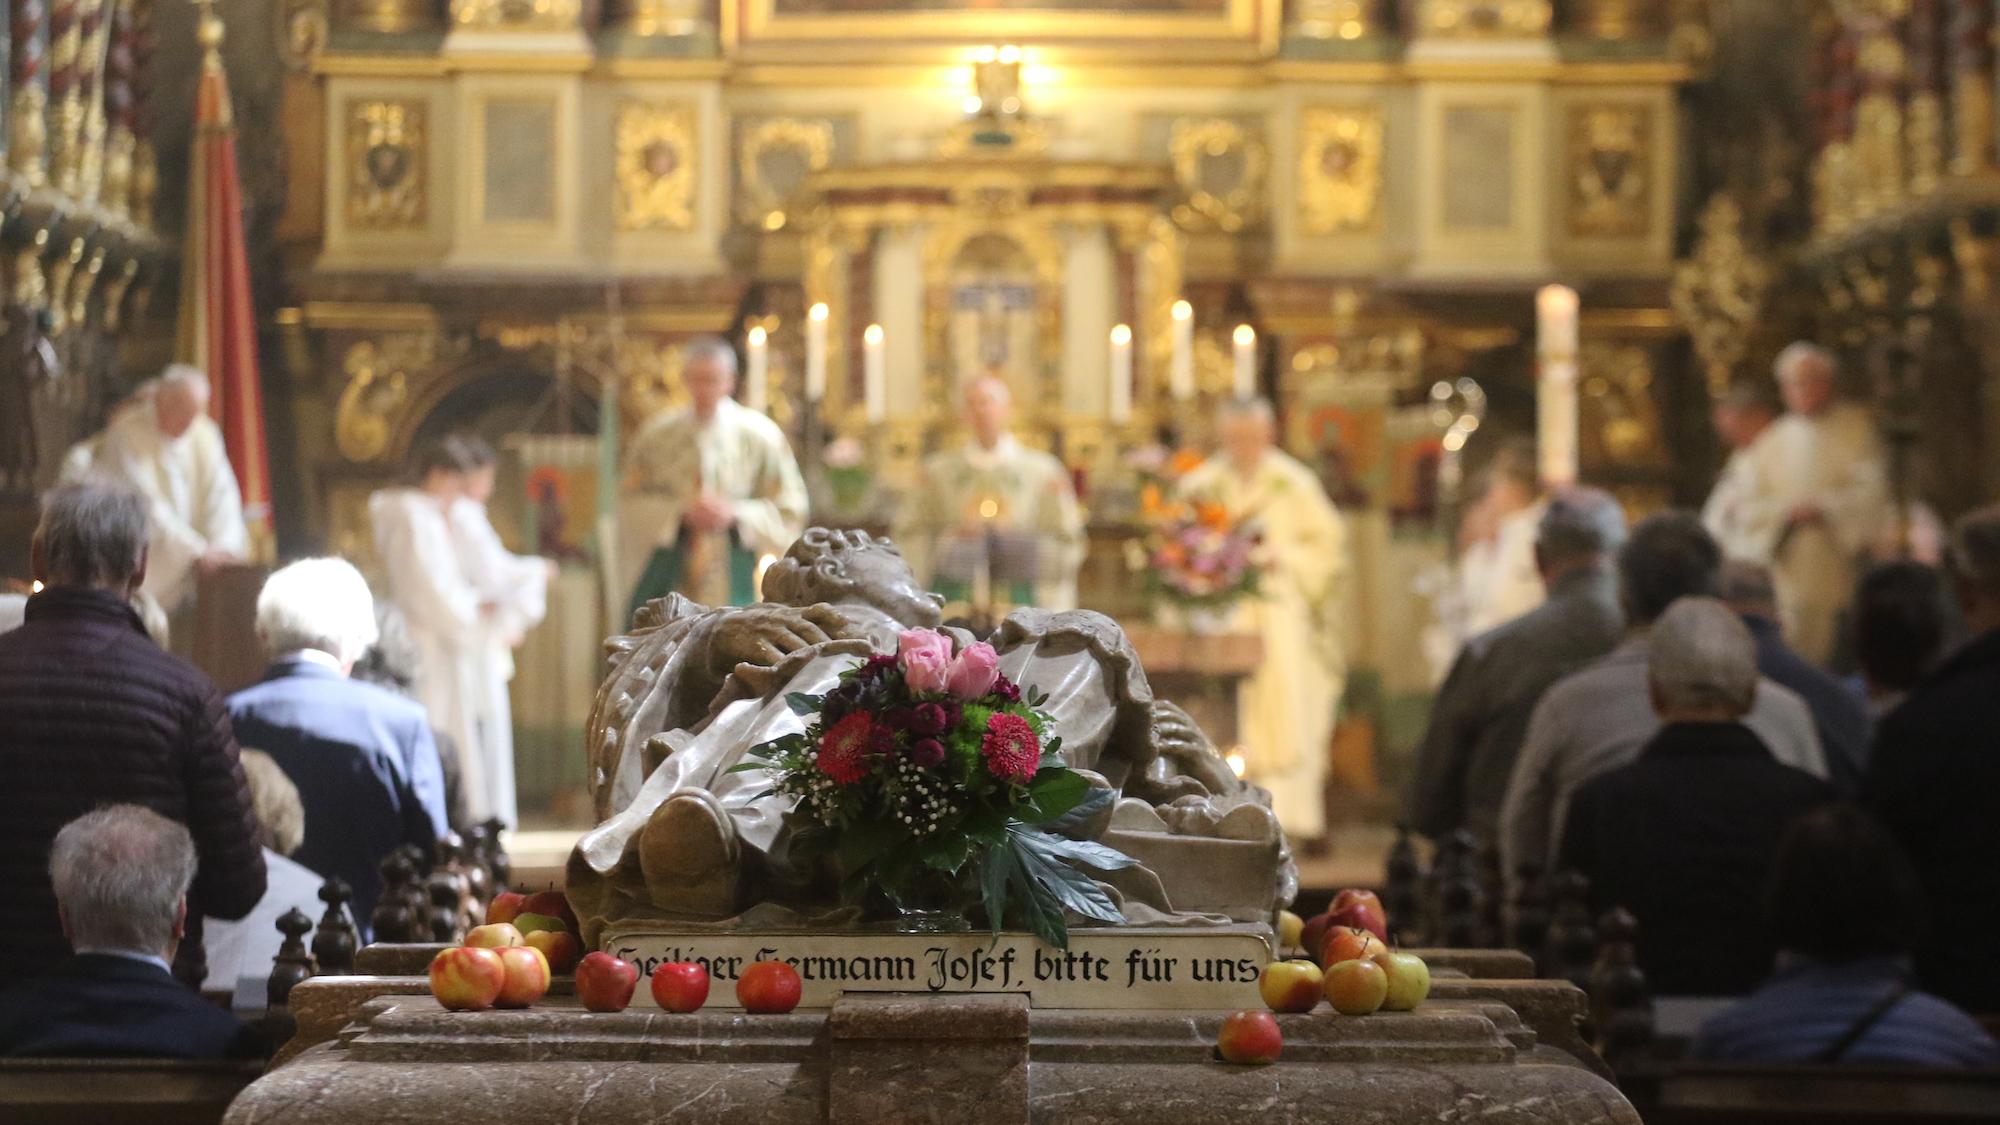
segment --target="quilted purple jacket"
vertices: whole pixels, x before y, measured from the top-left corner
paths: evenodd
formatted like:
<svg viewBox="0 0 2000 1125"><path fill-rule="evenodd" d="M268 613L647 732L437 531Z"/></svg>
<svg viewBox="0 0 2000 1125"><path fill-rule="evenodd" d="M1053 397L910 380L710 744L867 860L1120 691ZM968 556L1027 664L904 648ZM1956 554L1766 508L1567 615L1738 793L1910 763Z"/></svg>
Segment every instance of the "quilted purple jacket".
<svg viewBox="0 0 2000 1125"><path fill-rule="evenodd" d="M112 592L77 588L51 588L29 599L24 625L0 635L0 962L16 980L42 975L69 956L47 870L48 850L61 826L98 806L135 803L189 825L197 849L198 871L190 893L188 931L175 960L176 976L199 982L204 963L199 920L205 915L235 920L248 913L265 892L266 876L256 823L236 744L222 700L210 680L191 664L156 647L129 606Z"/></svg>

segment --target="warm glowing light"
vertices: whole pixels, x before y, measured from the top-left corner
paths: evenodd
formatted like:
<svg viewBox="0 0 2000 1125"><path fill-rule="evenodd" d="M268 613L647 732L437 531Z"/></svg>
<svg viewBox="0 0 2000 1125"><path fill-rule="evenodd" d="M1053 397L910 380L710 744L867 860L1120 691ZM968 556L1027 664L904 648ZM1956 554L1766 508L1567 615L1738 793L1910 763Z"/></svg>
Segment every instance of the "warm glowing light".
<svg viewBox="0 0 2000 1125"><path fill-rule="evenodd" d="M1056 81L1057 73L1054 68L1038 64L1031 64L1024 67L1022 73L1022 81L1029 86L1040 87L1049 85Z"/></svg>
<svg viewBox="0 0 2000 1125"><path fill-rule="evenodd" d="M753 347L761 347L765 345L767 340L767 331L762 325L750 327L747 337L748 344Z"/></svg>
<svg viewBox="0 0 2000 1125"><path fill-rule="evenodd" d="M40 593L44 588L44 583L39 580L34 580L31 585L31 593Z"/></svg>
<svg viewBox="0 0 2000 1125"><path fill-rule="evenodd" d="M864 343L871 346L881 345L884 338L884 330L880 324L871 324L864 330Z"/></svg>
<svg viewBox="0 0 2000 1125"><path fill-rule="evenodd" d="M777 560L777 555L764 554L759 556L755 567L753 579L753 592L758 599L762 599L762 583L768 570Z"/></svg>
<svg viewBox="0 0 2000 1125"><path fill-rule="evenodd" d="M962 102L962 111L969 116L977 115L983 107L983 101L976 95L967 95Z"/></svg>
<svg viewBox="0 0 2000 1125"><path fill-rule="evenodd" d="M1016 97L1008 97L1002 101L1000 109L1003 114L1010 115L1018 113L1021 107L1020 100Z"/></svg>
<svg viewBox="0 0 2000 1125"><path fill-rule="evenodd" d="M1446 433L1442 441L1443 448L1448 452L1457 452L1462 450L1466 442L1466 433L1461 429L1454 427Z"/></svg>
<svg viewBox="0 0 2000 1125"><path fill-rule="evenodd" d="M1247 324L1239 324L1234 330L1232 337L1234 343L1240 346L1247 346L1253 344L1256 338L1256 333L1253 327Z"/></svg>
<svg viewBox="0 0 2000 1125"><path fill-rule="evenodd" d="M1022 50L1016 45L1006 45L999 48L997 55L998 61L1005 65L1011 65L1020 62L1022 57Z"/></svg>
<svg viewBox="0 0 2000 1125"><path fill-rule="evenodd" d="M1186 321L1192 319L1193 313L1191 304L1186 299L1175 301L1171 308L1171 316L1178 321Z"/></svg>
<svg viewBox="0 0 2000 1125"><path fill-rule="evenodd" d="M979 515L984 519L989 520L995 519L999 515L1000 507L997 499L987 498L981 501L978 508Z"/></svg>
<svg viewBox="0 0 2000 1125"><path fill-rule="evenodd" d="M829 307L823 302L814 304L809 311L809 316L813 321L824 322L829 318Z"/></svg>
<svg viewBox="0 0 2000 1125"><path fill-rule="evenodd" d="M1111 343L1115 346L1124 346L1130 344L1132 332L1130 327L1125 324L1118 324L1111 329L1110 336Z"/></svg>
<svg viewBox="0 0 2000 1125"><path fill-rule="evenodd" d="M975 52L974 58L976 62L983 64L989 64L995 61L998 55L998 48L991 46L986 46Z"/></svg>
<svg viewBox="0 0 2000 1125"><path fill-rule="evenodd" d="M1241 750L1232 750L1226 755L1225 759L1233 774L1239 779L1244 776L1246 768L1246 760Z"/></svg>

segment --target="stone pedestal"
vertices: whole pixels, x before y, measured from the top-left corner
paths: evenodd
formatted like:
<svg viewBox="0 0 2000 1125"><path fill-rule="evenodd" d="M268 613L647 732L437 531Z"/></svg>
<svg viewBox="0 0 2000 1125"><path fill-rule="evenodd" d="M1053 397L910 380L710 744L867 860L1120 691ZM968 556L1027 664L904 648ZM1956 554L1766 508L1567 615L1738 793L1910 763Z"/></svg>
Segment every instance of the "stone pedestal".
<svg viewBox="0 0 2000 1125"><path fill-rule="evenodd" d="M553 995L532 1011L453 1013L442 1010L414 977L309 980L293 992L301 1036L272 1072L246 1090L225 1119L232 1125L378 1122L473 1123L555 1120L579 1122L1356 1122L1457 1120L1637 1125L1639 1118L1611 1084L1566 1052L1550 1049L1512 1004L1543 992L1556 1022L1573 1021L1581 994L1559 982L1460 980L1414 1012L1347 1018L1326 1011L1277 1017L1286 1039L1282 1060L1262 1068L1216 1062L1212 1048L1224 1012L1034 1010L1023 995L849 995L822 1011L760 1016L711 1009L685 1016L639 1007L620 1013L586 1013L570 995Z"/></svg>

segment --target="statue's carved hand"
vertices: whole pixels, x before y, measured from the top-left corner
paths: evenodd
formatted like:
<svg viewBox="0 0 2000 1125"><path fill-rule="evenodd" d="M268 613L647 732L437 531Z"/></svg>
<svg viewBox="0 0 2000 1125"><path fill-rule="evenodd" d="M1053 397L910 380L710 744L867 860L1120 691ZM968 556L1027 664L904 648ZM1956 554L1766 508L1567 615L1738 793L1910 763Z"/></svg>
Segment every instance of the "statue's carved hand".
<svg viewBox="0 0 2000 1125"><path fill-rule="evenodd" d="M832 608L821 604L804 608L775 605L759 605L733 611L722 617L711 627L706 650L708 671L719 680L744 665L770 669L795 652L848 635L847 622Z"/></svg>

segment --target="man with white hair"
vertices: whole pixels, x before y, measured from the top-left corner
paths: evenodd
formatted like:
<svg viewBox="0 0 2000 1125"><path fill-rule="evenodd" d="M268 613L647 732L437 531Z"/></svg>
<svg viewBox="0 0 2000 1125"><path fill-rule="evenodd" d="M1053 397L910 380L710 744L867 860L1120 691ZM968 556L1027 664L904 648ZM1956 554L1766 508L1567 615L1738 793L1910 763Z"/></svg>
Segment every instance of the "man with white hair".
<svg viewBox="0 0 2000 1125"><path fill-rule="evenodd" d="M1764 742L1744 723L1761 689L1754 642L1738 616L1712 597L1689 597L1675 602L1651 628L1648 685L1661 728L1633 762L1585 782L1571 800L1559 850L1561 867L1588 877L1593 912L1623 906L1638 919L1638 962L1654 992L1667 995L1738 996L1756 987L1770 972L1777 947L1761 909L1778 843L1789 820L1835 798L1825 781L1778 761Z"/></svg>
<svg viewBox="0 0 2000 1125"><path fill-rule="evenodd" d="M118 804L97 809L66 824L56 835L47 862L64 933L74 953L47 975L0 994L0 1055L12 1057L155 1057L196 1059L244 1058L258 1055L258 1042L247 1025L208 1003L173 976L170 966L186 929L198 856L188 828L139 805Z"/></svg>
<svg viewBox="0 0 2000 1125"><path fill-rule="evenodd" d="M322 876L343 878L354 889L354 918L364 929L380 891L378 865L385 854L406 843L429 849L447 830L442 769L428 716L421 705L381 688L349 678L354 664L377 638L373 601L364 579L352 565L336 557L296 561L269 576L255 607L258 638L273 662L264 680L229 697L228 710L239 740L268 754L297 787L304 806L306 833L293 858Z"/></svg>
<svg viewBox="0 0 2000 1125"><path fill-rule="evenodd" d="M1259 669L1239 689L1239 725L1245 748L1245 779L1271 790L1274 811L1292 838L1306 842L1325 835L1324 785L1335 718L1344 685L1346 665L1341 638L1349 561L1345 523L1312 470L1276 447L1276 417L1268 400L1252 399L1229 404L1220 416L1220 452L1179 482L1182 497L1219 506L1232 521L1250 521L1262 532L1260 581L1255 596L1244 599L1238 612L1240 627L1262 636L1264 651Z"/></svg>
<svg viewBox="0 0 2000 1125"><path fill-rule="evenodd" d="M734 350L722 338L702 337L685 346L682 375L689 402L649 421L635 437L621 467L619 582L630 590L629 609L635 611L651 599L677 592L705 605L745 605L755 600L759 560L781 556L804 529L809 497L786 436L770 418L733 400L738 368Z"/></svg>
<svg viewBox="0 0 2000 1125"><path fill-rule="evenodd" d="M220 429L207 413L211 389L206 375L197 368L176 363L143 386L130 403L114 412L105 430L66 458L65 477L72 478L86 471L117 477L138 490L149 501L152 536L145 589L170 615L179 611L194 592L196 575L246 557L249 547L240 489L227 455ZM86 464L81 450L92 449Z"/></svg>
<svg viewBox="0 0 2000 1125"><path fill-rule="evenodd" d="M1781 352L1773 367L1787 412L1743 449L1740 464L1732 467L1726 511L1710 521L1728 556L1770 567L1776 580L1782 626L1793 648L1806 658L1825 665L1834 652L1839 615L1851 596L1858 559L1875 544L1892 511L1884 449L1873 419L1865 407L1836 398L1837 363L1831 353L1816 345L1798 341Z"/></svg>
<svg viewBox="0 0 2000 1125"><path fill-rule="evenodd" d="M984 600L975 608L993 610L996 617L1019 605L1066 611L1076 607L1077 575L1085 553L1084 525L1070 474L1056 457L1024 445L1011 433L1012 392L1001 378L989 374L968 384L963 395L969 439L959 447L938 452L925 460L920 478L900 506L894 537L920 582L943 595L948 604Z"/></svg>

